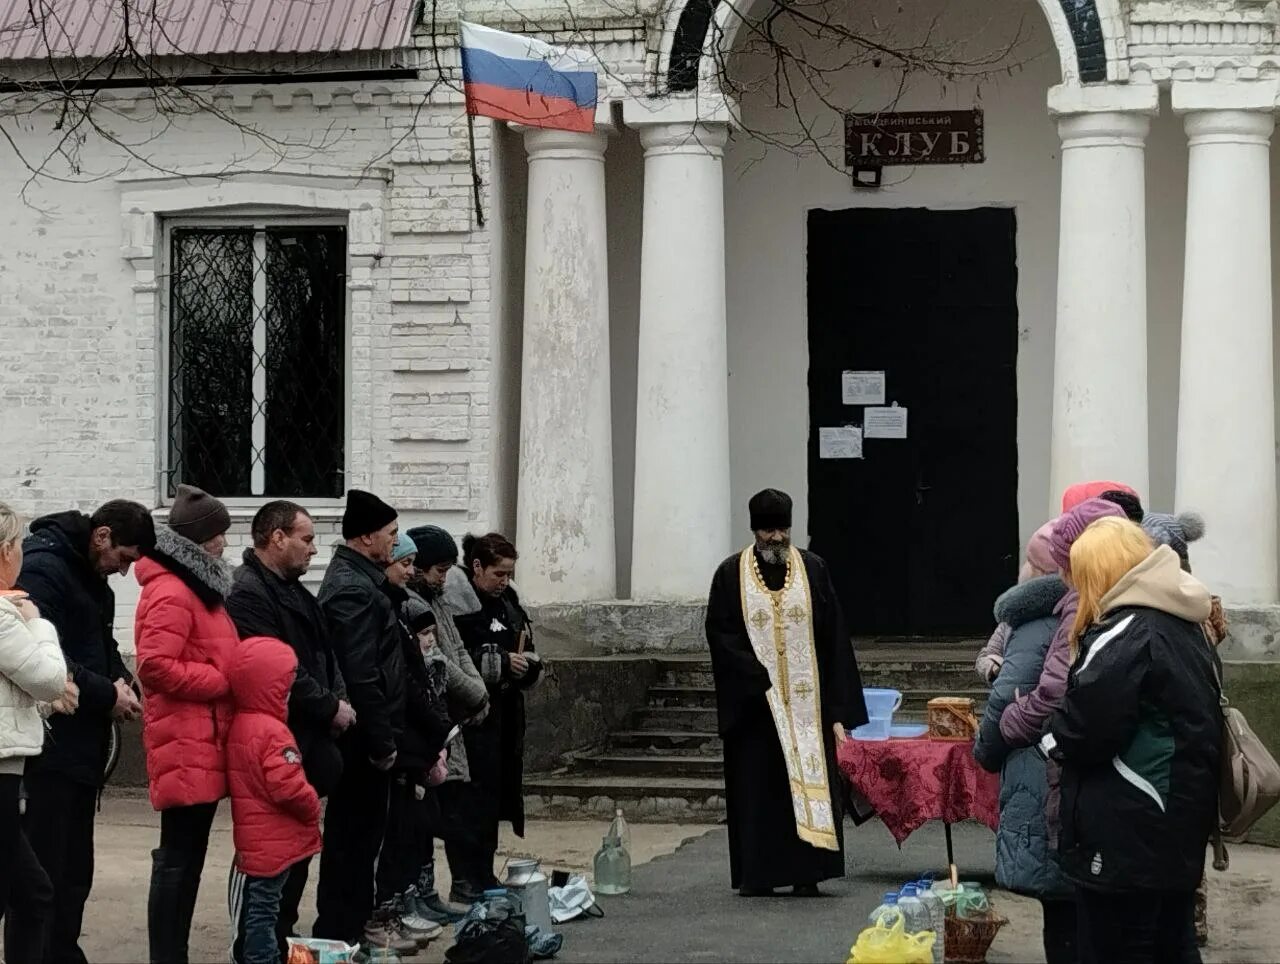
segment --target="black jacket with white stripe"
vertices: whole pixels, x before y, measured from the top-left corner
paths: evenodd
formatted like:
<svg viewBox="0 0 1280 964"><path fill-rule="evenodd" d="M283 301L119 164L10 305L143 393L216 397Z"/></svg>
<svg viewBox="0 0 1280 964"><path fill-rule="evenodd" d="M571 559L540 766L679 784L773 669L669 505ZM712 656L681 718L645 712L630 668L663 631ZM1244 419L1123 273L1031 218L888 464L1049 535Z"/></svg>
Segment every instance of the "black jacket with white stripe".
<svg viewBox="0 0 1280 964"><path fill-rule="evenodd" d="M1104 891L1193 891L1202 877L1207 842L1216 822L1222 721L1214 666L1217 659L1199 624L1209 616L1210 598L1204 587L1180 570L1176 555L1164 546L1123 578L1103 600L1103 618L1084 633L1062 706L1050 725L1051 754L1061 762L1062 824L1058 856L1064 872L1082 887Z"/></svg>

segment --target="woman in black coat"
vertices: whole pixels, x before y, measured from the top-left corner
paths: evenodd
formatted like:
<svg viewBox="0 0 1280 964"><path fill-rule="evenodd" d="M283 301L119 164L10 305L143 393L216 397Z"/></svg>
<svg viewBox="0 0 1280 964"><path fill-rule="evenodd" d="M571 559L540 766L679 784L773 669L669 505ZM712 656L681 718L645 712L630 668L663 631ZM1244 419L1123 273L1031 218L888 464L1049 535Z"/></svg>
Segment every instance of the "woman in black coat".
<svg viewBox="0 0 1280 964"><path fill-rule="evenodd" d="M1217 658L1200 625L1211 616L1210 592L1181 568L1177 554L1165 545L1153 550L1150 539L1132 522L1113 518L1095 521L1072 546L1069 571L1080 600L1071 638L1074 659L1064 700L1039 747L1062 765L1059 857L1063 870L1078 886L1081 962L1199 962L1193 925L1194 894L1203 872L1206 846L1216 821L1222 723L1219 703Z"/></svg>
<svg viewBox="0 0 1280 964"><path fill-rule="evenodd" d="M472 854L461 878L454 881L450 899L463 904L479 898L483 890L496 884L493 865L498 845L498 823L507 819L518 836L524 836L523 784L525 717L524 692L537 683L542 667L534 648L532 626L511 582L518 556L515 547L503 536L493 533L481 537L466 536L462 544L468 594L468 605L455 618L460 634L490 693L490 712L482 723L463 731L472 780L468 788Z"/></svg>

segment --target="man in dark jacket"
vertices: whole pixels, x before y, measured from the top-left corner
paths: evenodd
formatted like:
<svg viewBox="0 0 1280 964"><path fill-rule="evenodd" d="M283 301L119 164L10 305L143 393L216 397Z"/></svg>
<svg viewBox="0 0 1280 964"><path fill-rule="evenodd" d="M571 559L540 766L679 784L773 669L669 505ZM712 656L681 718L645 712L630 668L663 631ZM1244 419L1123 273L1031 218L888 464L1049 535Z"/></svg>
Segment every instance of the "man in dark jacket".
<svg viewBox="0 0 1280 964"><path fill-rule="evenodd" d="M336 787L342 772L342 754L337 740L355 721L355 714L348 701L323 612L316 598L300 582L316 552L314 523L304 507L288 501L272 501L260 508L252 523L253 548L246 549L226 605L242 639L258 636L274 637L288 643L299 660L288 706L288 724L298 746L307 779L322 798ZM300 901L307 881L310 859L294 863L282 893L278 922L282 937L295 933Z"/></svg>
<svg viewBox="0 0 1280 964"><path fill-rule="evenodd" d="M397 737L403 726L405 695L401 628L387 588L385 571L398 535L396 510L373 495L353 489L348 495L343 521L344 544L336 547L318 596L357 721L344 761L344 772L328 803L317 903L318 915L313 936L355 943L361 940L375 906L374 868L384 836L390 773L396 762Z"/></svg>
<svg viewBox="0 0 1280 964"><path fill-rule="evenodd" d="M31 525L31 534L24 542L24 563L17 584L56 627L69 670L80 690L79 708L74 715L54 715L49 721L43 753L28 762L24 781L28 799L25 821L30 844L54 886L56 904L44 960L57 963L86 961L78 945L84 909L92 884L94 861L94 820L97 796L102 786L111 719L135 720L142 710L112 633L116 601L106 579L113 574L126 574L135 560L155 545L154 525L148 509L136 503L116 499L101 506L91 517L74 510L36 519Z"/></svg>

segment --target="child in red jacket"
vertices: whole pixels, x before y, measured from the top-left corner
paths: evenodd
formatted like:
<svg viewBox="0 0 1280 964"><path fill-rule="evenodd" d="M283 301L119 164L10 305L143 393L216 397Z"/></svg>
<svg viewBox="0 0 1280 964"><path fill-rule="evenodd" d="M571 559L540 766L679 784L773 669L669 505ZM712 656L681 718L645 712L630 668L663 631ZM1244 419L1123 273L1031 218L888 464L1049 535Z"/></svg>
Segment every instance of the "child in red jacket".
<svg viewBox="0 0 1280 964"><path fill-rule="evenodd" d="M227 774L232 807L236 859L229 887L228 899L235 939L232 955L237 964L281 964L285 957L285 936L279 933L278 918L282 891L292 866L321 852L320 800L303 772L301 755L286 724L288 696L296 675L297 659L293 650L279 639L252 636L238 645L227 673L236 708L227 743Z"/></svg>

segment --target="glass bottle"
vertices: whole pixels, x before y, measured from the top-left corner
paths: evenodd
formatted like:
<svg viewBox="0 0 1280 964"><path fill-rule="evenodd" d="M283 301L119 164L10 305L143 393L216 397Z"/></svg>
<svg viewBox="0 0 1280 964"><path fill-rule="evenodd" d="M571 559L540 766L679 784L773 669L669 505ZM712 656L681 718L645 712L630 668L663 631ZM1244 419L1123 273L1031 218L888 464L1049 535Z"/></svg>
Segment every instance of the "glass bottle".
<svg viewBox="0 0 1280 964"><path fill-rule="evenodd" d="M623 810L619 807L615 812L615 816L609 828L608 834L618 840L623 849L630 855L632 843L630 827L623 814Z"/></svg>
<svg viewBox="0 0 1280 964"><path fill-rule="evenodd" d="M602 845L594 860L594 877L596 894L611 895L625 894L631 890L631 857L616 836L608 835L603 838Z"/></svg>

